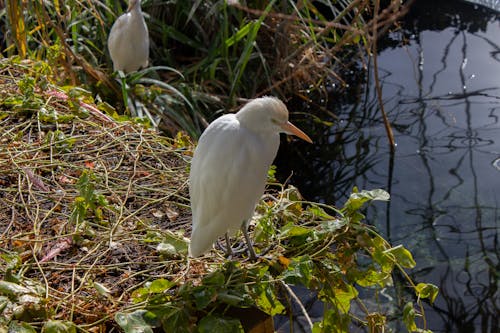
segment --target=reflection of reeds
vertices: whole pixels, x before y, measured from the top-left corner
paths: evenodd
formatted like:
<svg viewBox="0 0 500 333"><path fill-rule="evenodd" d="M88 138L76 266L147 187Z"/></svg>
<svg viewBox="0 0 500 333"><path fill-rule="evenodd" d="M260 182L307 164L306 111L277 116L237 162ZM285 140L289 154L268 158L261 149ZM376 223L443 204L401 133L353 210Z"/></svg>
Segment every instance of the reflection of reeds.
<svg viewBox="0 0 500 333"><path fill-rule="evenodd" d="M242 99L270 93L290 97L303 87L322 88L326 79L333 77L340 78L335 71L339 53L347 47L358 45L369 50L374 38L387 30L408 8L393 0L375 16L371 0L344 0L327 5L312 1L284 2L273 1L267 4L257 1L242 5L237 2L215 1L186 1L162 2L144 0L143 6L152 41L151 63L158 66L170 66L181 72L182 76L160 70L150 74L152 81L145 85L142 94L130 89L127 95L139 101L153 113L159 113L165 130L171 133L183 128L193 135L200 132L206 122L214 117L214 112L223 106L232 107ZM0 19L5 24L6 48L2 51L3 55L46 59L58 74L61 82L90 85L94 91L111 104L126 106L116 82L109 77L111 65L106 49L107 34L115 18L124 10L116 0L75 2L72 6L65 6L57 2L19 0L6 2L7 11ZM183 94L183 98L162 86L161 81Z"/></svg>
<svg viewBox="0 0 500 333"><path fill-rule="evenodd" d="M498 235L498 198L489 196L485 178L496 183L497 178L489 174L488 163L496 157L495 133L498 128L498 89L478 84L472 85L467 74L471 72L476 52L471 51L471 45L477 46L478 39L483 42L485 54L490 54L493 64L497 64L496 52L498 45L482 33L476 33L471 23L471 32L457 28L456 33L442 35L449 36L449 40L444 39L442 45L434 50L424 49L425 33L412 30L407 32L403 26L404 36L415 35L409 54L417 54L415 61L415 79L404 83L391 78L390 72L380 80L383 86L392 88L394 96L384 96L384 103L391 108L389 113L397 139L411 144L399 148L395 161L396 175L393 184L396 190L392 197L392 211L386 213L387 231L394 241L413 244L420 270L413 276L416 280L434 278L440 285L441 297L433 308L431 318L436 315L433 328L445 331L472 331L497 332L499 328L498 314L498 264L499 260ZM390 177L383 165L377 163L363 174L355 174L350 184L359 184L366 178L382 182ZM381 158L375 153L381 146L384 154L388 151L377 140L382 138L380 134L369 141L368 153L361 157L371 161ZM423 61L424 52L441 52L437 65ZM450 87L451 94L442 93L443 82L449 81L450 74L457 78ZM365 100L373 101L378 94L372 84ZM415 96L407 96L413 85L419 88ZM373 207L368 216L378 216L380 212ZM463 27L470 25L461 17L457 22ZM405 177L418 178L418 182L406 181ZM337 166L350 170L353 166L346 164ZM398 217L398 221L389 222L391 215ZM411 19L411 27L422 26ZM409 167L414 168L415 174L402 168ZM411 184L419 188L413 190L406 188ZM434 73L427 71L436 65ZM322 192L317 189L310 189L315 192Z"/></svg>

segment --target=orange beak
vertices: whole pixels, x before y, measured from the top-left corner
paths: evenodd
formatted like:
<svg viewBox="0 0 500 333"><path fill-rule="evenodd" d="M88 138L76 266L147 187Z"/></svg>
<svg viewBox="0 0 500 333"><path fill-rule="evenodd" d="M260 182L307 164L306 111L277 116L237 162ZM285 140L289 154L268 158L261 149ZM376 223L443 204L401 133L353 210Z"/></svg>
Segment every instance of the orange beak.
<svg viewBox="0 0 500 333"><path fill-rule="evenodd" d="M312 141L308 135L306 134L301 130L290 122L288 122L279 126L283 129L283 130L285 133L294 135L300 138L309 143L312 143Z"/></svg>

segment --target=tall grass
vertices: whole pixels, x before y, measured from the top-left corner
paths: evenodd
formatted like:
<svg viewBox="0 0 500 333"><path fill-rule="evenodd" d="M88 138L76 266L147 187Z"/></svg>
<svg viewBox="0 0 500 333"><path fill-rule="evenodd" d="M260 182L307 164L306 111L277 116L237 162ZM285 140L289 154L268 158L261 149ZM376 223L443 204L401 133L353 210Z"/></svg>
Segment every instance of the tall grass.
<svg viewBox="0 0 500 333"><path fill-rule="evenodd" d="M120 81L114 79L106 45L107 35L114 21L126 8L126 2L115 0L32 1L8 0L4 11L0 12L0 21L6 28L3 55L46 60L54 69L61 84L83 85L123 113L128 111L126 97L141 104L162 129L171 134L183 129L195 138L207 123L223 109L231 109L245 99L266 94L274 94L286 99L294 95L303 96L311 89L324 89L329 80L343 81L335 72L345 63L341 53L347 49L358 50L369 56L372 43L378 34L393 26L399 16L405 12L405 7L395 0L391 1L378 13L373 12L379 0L296 1L248 1L243 5L236 1L216 0L171 1L159 0L144 0L142 4L151 37L151 64L157 68L140 74L140 81L135 74L126 77L127 87L120 87Z"/></svg>

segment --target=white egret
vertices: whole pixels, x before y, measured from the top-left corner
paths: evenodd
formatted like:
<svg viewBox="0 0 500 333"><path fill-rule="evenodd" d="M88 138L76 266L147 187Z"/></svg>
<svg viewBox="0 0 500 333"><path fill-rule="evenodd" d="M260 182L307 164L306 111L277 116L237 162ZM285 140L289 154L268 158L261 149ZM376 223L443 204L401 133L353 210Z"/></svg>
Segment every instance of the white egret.
<svg viewBox="0 0 500 333"><path fill-rule="evenodd" d="M235 114L227 114L218 118L209 125L200 138L192 159L191 165L189 190L191 199L192 217L192 230L189 251L190 256L197 257L209 250L218 237L228 232L233 235L241 228L245 236L251 260L256 257L247 232L248 222L252 216L256 205L264 191L268 170L277 153L279 146L279 133L293 134L308 142L313 142L307 135L288 121L288 110L282 101L273 97L262 97L251 101ZM226 244L230 252L230 244Z"/></svg>
<svg viewBox="0 0 500 333"><path fill-rule="evenodd" d="M108 49L113 63L114 71L122 71L125 73L136 71L141 68L147 67L149 55L149 36L147 27L142 13L140 0L130 0L127 12L121 15L114 23L110 31L108 39Z"/></svg>

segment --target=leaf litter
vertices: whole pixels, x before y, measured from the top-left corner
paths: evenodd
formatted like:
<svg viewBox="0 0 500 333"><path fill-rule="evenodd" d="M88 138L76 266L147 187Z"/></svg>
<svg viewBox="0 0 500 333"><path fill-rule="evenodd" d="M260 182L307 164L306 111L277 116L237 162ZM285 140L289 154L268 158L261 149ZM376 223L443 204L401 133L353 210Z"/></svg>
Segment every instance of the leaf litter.
<svg viewBox="0 0 500 333"><path fill-rule="evenodd" d="M14 274L20 287L28 281L40 284L45 290L44 309L57 309L56 319L70 319L77 324L88 324L106 317L111 318L118 309L129 302L130 293L145 281L161 277L175 280L186 267L181 257L164 259L160 258L155 246L164 238L165 233L176 233L180 239L190 226L190 217L187 182L188 174L189 147L179 147L174 140L160 136L153 130L131 122L116 122L109 116L99 110L99 105L84 101L85 97L70 90L66 91L46 82L38 63L1 60L0 67L0 267L2 280ZM109 290L110 298L103 297L99 290ZM36 81L26 82L28 77L35 77ZM20 88L24 83L32 86Z"/></svg>

